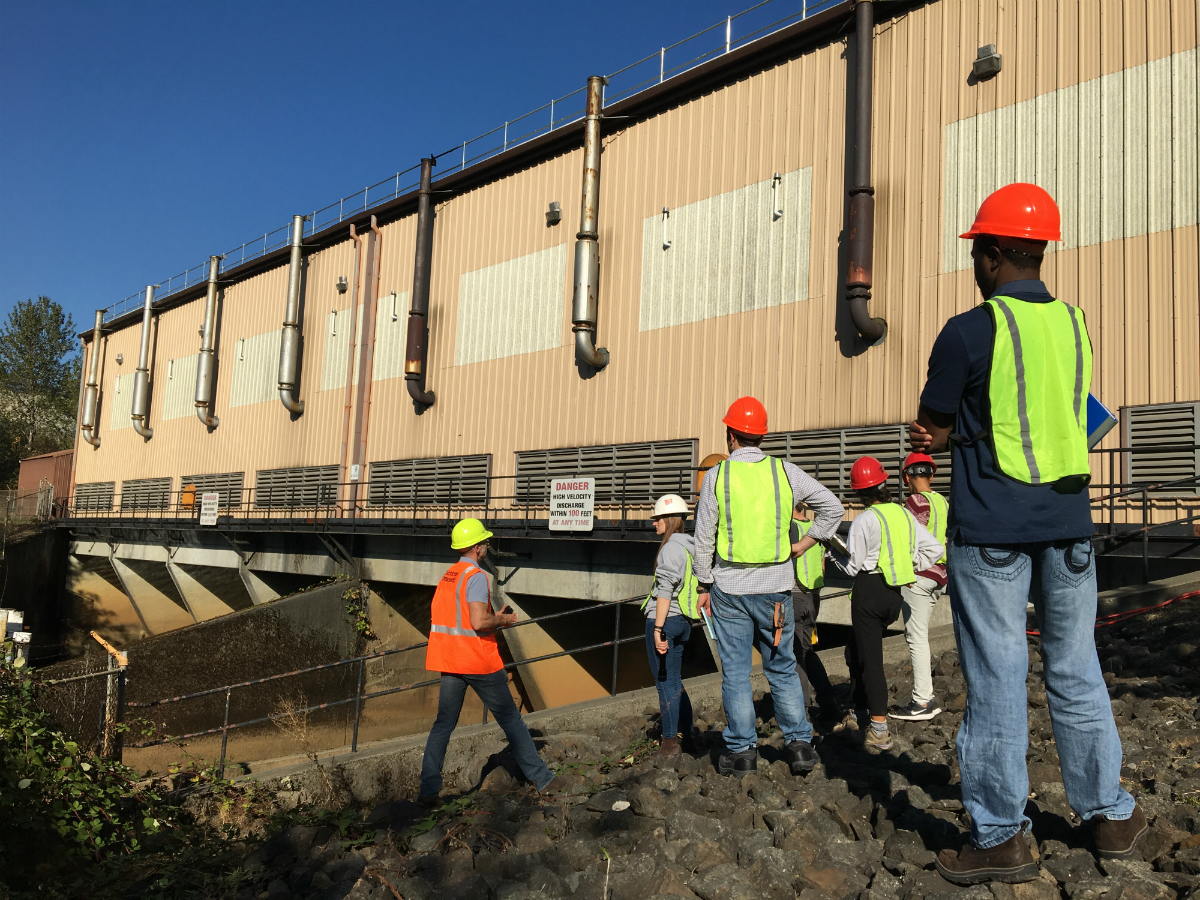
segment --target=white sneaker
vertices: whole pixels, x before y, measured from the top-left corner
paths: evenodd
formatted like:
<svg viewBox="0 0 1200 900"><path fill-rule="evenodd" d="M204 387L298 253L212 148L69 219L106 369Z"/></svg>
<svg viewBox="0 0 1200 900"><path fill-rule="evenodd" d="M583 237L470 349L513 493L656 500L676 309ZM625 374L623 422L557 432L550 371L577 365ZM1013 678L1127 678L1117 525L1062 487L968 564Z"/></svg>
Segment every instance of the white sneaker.
<svg viewBox="0 0 1200 900"><path fill-rule="evenodd" d="M930 720L942 712L941 707L937 705L936 700L932 700L925 704L919 704L915 701L911 701L907 706L889 712L889 717L900 720L913 721L921 721Z"/></svg>

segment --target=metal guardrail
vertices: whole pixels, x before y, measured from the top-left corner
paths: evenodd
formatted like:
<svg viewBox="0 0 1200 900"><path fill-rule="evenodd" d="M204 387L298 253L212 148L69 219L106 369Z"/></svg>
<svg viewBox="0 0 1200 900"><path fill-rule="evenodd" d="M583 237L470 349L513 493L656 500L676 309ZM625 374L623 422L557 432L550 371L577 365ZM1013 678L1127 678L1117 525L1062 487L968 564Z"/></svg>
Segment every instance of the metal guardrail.
<svg viewBox="0 0 1200 900"><path fill-rule="evenodd" d="M150 701L126 702L118 715L122 716L127 709L151 709L209 696L225 694L224 717L221 725L181 735L166 736L143 742L125 744L131 749L141 749L218 734L222 736L217 777L223 776L227 755L229 733L234 730L275 721L279 716L270 715L230 722L233 691L258 685L281 681L303 675L350 666L358 666L353 696L310 705L291 714L304 714L354 704L354 713L351 752L357 752L363 704L369 700L431 686L440 682L440 677L376 691L364 692L366 664L370 661L425 648L428 640L399 648L386 650L262 678ZM608 607L614 608L614 629L612 639L596 642L583 646L506 663L503 669L510 670L553 659L612 647L612 671L609 695L616 696L619 670L619 645L646 640L644 635L621 638L621 606L641 601L641 597L601 602L588 606L521 620L504 631L565 617L590 613ZM485 706L483 722L487 722L487 710Z"/></svg>
<svg viewBox="0 0 1200 900"><path fill-rule="evenodd" d="M605 104L629 97L728 52L836 5L842 0L765 0L610 74ZM438 169L439 180L584 117L584 86L435 155L435 159L450 163ZM419 179L407 180L409 174L419 170L419 163L312 212L305 226L305 237L419 187ZM221 270L258 259L290 243L290 221L224 253ZM161 293L156 303L207 279L209 263L208 259L154 285ZM144 288L106 308L103 313L105 322L143 306ZM679 61L680 52L696 54ZM779 15L788 6L796 11ZM668 66L667 52L674 54Z"/></svg>

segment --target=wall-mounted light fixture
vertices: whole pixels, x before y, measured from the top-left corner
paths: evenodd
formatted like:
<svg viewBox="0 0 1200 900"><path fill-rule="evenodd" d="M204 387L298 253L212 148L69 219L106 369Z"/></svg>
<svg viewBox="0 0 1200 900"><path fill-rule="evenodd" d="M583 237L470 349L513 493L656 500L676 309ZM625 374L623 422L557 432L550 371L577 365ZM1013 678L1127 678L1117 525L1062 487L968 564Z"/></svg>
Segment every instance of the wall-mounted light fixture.
<svg viewBox="0 0 1200 900"><path fill-rule="evenodd" d="M561 221L562 215L561 204L557 201L553 201L549 203L549 208L545 214L546 218L547 227L556 225Z"/></svg>
<svg viewBox="0 0 1200 900"><path fill-rule="evenodd" d="M664 206L662 210L662 244L663 250L670 249L672 242L667 237L667 221L670 215L669 208Z"/></svg>
<svg viewBox="0 0 1200 900"><path fill-rule="evenodd" d="M972 74L979 80L986 80L1000 73L1002 66L1002 56L997 52L995 44L989 44L977 49L977 59L972 63Z"/></svg>
<svg viewBox="0 0 1200 900"><path fill-rule="evenodd" d="M783 211L779 204L778 195L778 191L781 184L781 176L779 172L775 172L772 181L772 216L773 220L777 220L783 216Z"/></svg>
<svg viewBox="0 0 1200 900"><path fill-rule="evenodd" d="M237 345L237 359L240 361L244 361L244 348L245 338L240 338Z"/></svg>
<svg viewBox="0 0 1200 900"><path fill-rule="evenodd" d="M391 321L397 321L398 317L397 308L397 291L392 291L390 296L391 298Z"/></svg>
<svg viewBox="0 0 1200 900"><path fill-rule="evenodd" d="M174 360L169 358L168 363L168 367L167 374L168 380L173 380L173 368Z"/></svg>
<svg viewBox="0 0 1200 900"><path fill-rule="evenodd" d="M337 336L336 325L337 314L336 310L331 310L329 315L330 331L330 336Z"/></svg>
<svg viewBox="0 0 1200 900"><path fill-rule="evenodd" d="M348 281L346 276L339 276L336 285L338 293L345 293L348 289Z"/></svg>
<svg viewBox="0 0 1200 900"><path fill-rule="evenodd" d="M115 358L116 363L119 365L123 364L123 354L118 353Z"/></svg>

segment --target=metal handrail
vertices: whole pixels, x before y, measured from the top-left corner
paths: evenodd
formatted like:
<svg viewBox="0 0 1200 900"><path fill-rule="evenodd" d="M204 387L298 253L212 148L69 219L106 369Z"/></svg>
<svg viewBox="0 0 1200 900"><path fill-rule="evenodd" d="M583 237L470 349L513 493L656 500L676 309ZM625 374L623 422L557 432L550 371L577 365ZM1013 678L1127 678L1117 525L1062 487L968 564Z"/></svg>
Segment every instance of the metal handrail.
<svg viewBox="0 0 1200 900"><path fill-rule="evenodd" d="M648 77L606 95L605 104L626 98L782 28L837 5L841 0L800 0L799 10L733 38L730 31L734 22L767 6L777 9L789 5L789 0L764 0L608 75L610 81L628 74L652 61L659 63L657 77ZM582 118L584 114L582 102L563 115L560 104L571 97L584 94L586 89L580 88L435 155L434 159L453 158L456 162L439 170L438 180L462 171L468 167ZM323 229L418 188L419 182L400 184L401 177L420 168L418 164L314 211L305 227L305 236L311 236ZM233 248L223 256L221 271L262 257L289 244L291 227L288 223ZM157 283L160 302L207 279L209 260ZM727 38L718 45L669 68L665 66L665 54L723 27ZM140 290L104 309L105 322L141 306L144 293ZM513 137L509 135L510 126L548 110L548 123ZM483 149L471 149L472 145L502 132L504 136L500 143L493 142Z"/></svg>

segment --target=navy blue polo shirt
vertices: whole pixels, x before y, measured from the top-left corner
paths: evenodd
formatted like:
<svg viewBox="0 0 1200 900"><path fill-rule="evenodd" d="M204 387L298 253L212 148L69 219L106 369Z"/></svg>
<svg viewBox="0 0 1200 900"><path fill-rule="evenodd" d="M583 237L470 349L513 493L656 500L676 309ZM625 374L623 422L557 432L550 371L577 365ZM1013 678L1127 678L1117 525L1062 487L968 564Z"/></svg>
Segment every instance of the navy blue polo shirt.
<svg viewBox="0 0 1200 900"><path fill-rule="evenodd" d="M1001 545L1089 538L1094 532L1087 489L1075 495L1056 494L1050 485L1026 485L1000 473L988 439L969 442L953 441L953 467L950 496L949 535L960 532L965 542L978 545ZM955 433L968 437L980 433L986 426L987 392L993 341L993 319L983 305L949 319L934 343L929 361L927 381L920 402L933 411L956 415ZM1049 302L1054 299L1040 280L1018 280L999 286L993 294L1031 302Z"/></svg>

